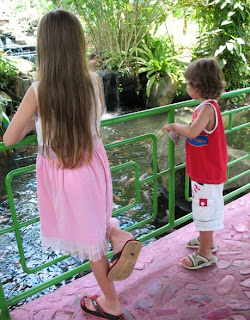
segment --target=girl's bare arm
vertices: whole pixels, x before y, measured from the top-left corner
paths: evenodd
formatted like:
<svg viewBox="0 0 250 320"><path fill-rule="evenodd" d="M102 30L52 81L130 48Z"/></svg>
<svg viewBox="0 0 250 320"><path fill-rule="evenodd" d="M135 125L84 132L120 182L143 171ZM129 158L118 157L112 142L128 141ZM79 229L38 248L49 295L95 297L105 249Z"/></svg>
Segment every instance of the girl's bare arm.
<svg viewBox="0 0 250 320"><path fill-rule="evenodd" d="M3 137L3 141L6 146L9 146L17 143L23 139L27 134L35 128L35 117L37 110L37 103L36 96L34 90L31 86L26 93L17 111L7 129Z"/></svg>
<svg viewBox="0 0 250 320"><path fill-rule="evenodd" d="M101 83L100 77L97 75L97 80L99 92L99 97L101 104L101 114L105 113L104 112L104 101L102 88Z"/></svg>

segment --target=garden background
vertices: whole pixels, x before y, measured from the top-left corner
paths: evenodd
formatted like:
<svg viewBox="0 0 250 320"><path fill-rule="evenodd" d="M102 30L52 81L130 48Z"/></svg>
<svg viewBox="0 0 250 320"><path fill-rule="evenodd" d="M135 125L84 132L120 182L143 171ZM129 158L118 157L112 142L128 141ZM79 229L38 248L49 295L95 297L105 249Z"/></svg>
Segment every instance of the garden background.
<svg viewBox="0 0 250 320"><path fill-rule="evenodd" d="M189 99L186 93L183 72L189 62L198 58L208 56L216 56L224 72L228 91L249 86L249 63L250 15L249 0L197 0L173 0L169 1L155 0L89 0L85 1L77 0L56 0L52 1L38 0L5 1L1 0L1 10L0 33L1 37L0 66L0 124L3 120L1 111L5 111L7 116L11 118L28 87L35 77L35 65L27 65L27 61L16 57L18 53L13 52L10 46L21 46L21 50L30 45L35 45L37 28L40 18L48 11L58 7L67 9L77 14L83 24L88 44L88 54L94 53L99 56L98 71L103 78L107 77L107 81L114 82L115 89L115 98L111 88L106 89L106 103L110 105L111 111L116 107L111 104L121 103L129 111L169 104L169 103ZM238 99L230 102L239 102Z"/></svg>

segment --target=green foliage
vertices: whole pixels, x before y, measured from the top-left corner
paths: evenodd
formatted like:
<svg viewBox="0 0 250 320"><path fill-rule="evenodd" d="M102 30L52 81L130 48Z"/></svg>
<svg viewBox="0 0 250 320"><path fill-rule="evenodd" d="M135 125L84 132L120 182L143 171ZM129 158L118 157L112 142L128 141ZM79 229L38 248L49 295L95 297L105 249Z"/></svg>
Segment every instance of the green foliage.
<svg viewBox="0 0 250 320"><path fill-rule="evenodd" d="M0 89L5 89L9 85L16 75L17 75L18 71L15 65L5 54L0 52L0 78L1 80L0 85Z"/></svg>
<svg viewBox="0 0 250 320"><path fill-rule="evenodd" d="M4 98L0 93L0 141L2 141L2 137L9 123L9 120L7 116L4 112L4 111L8 105L12 100L10 99Z"/></svg>
<svg viewBox="0 0 250 320"><path fill-rule="evenodd" d="M0 97L0 129L2 127L3 113L3 108L1 96Z"/></svg>
<svg viewBox="0 0 250 320"><path fill-rule="evenodd" d="M183 65L181 58L174 49L172 38L164 38L152 40L150 34L154 35L161 24L166 22L169 13L175 17L184 19L184 26L182 30L185 34L187 20L194 20L199 24L199 33L197 45L194 49L192 58L195 59L206 56L217 56L223 69L228 90L238 89L249 85L248 81L250 73L248 63L249 59L250 19L250 0L172 0L168 1L158 0L52 0L14 0L15 3L23 7L39 7L39 12L43 13L57 7L64 8L78 14L81 18L85 31L88 44L88 51L100 54L105 69L119 70L119 73L132 73L136 68L138 73L145 72L148 80L147 89L147 95L149 95L152 85L158 81L160 77L168 75L178 78L179 86L178 90L182 91L181 87L183 80L182 73Z"/></svg>
<svg viewBox="0 0 250 320"><path fill-rule="evenodd" d="M106 68L114 69L127 68L131 68L133 58L140 43L145 36L151 30L155 31L166 19L168 11L167 6L164 1L160 0L136 0L132 1L128 0L88 0L84 1L80 0L69 1L63 0L57 2L68 9L74 7L78 14L83 17L88 41L92 46L92 51L104 54L106 58Z"/></svg>
<svg viewBox="0 0 250 320"><path fill-rule="evenodd" d="M3 134L8 126L10 121L6 114L3 111L3 107L2 100L3 100L0 95L0 142L2 139Z"/></svg>
<svg viewBox="0 0 250 320"><path fill-rule="evenodd" d="M53 0L48 1L46 0L13 0L11 4L15 12L16 11L20 11L22 12L29 9L30 8L36 8L37 10L38 17L36 18L41 18L43 14L45 14L47 11L55 9L57 7L59 7L59 1Z"/></svg>
<svg viewBox="0 0 250 320"><path fill-rule="evenodd" d="M0 125L3 119L3 111L6 110L6 109L10 102L11 104L12 100L3 96L4 95L0 94Z"/></svg>
<svg viewBox="0 0 250 320"><path fill-rule="evenodd" d="M249 84L248 80L250 75L250 69L248 63L250 56L249 50L250 38L250 10L246 0L209 0L206 5L200 3L200 5L196 7L196 13L200 28L201 34L198 39L197 46L194 51L194 58L205 56L217 56L223 69L227 86L227 90L232 90L247 87Z"/></svg>
<svg viewBox="0 0 250 320"><path fill-rule="evenodd" d="M5 54L0 52L0 80L1 78L0 85L0 90L3 91L9 91L9 89L8 89L11 85L11 83L15 77L18 73L18 70L15 65L14 62L9 59ZM6 115L2 113L11 105L12 105L12 100L8 98L8 96L3 93L4 94L0 94L0 127L2 132L4 130L3 126L4 122L6 125Z"/></svg>
<svg viewBox="0 0 250 320"><path fill-rule="evenodd" d="M137 50L137 56L135 59L137 66L137 74L146 73L147 80L146 90L146 94L149 98L153 84L158 82L160 78L164 76L168 76L172 78L177 81L182 75L184 70L184 64L181 60L181 56L177 54L177 51L175 50L172 37L168 36L153 37L153 36L148 35Z"/></svg>

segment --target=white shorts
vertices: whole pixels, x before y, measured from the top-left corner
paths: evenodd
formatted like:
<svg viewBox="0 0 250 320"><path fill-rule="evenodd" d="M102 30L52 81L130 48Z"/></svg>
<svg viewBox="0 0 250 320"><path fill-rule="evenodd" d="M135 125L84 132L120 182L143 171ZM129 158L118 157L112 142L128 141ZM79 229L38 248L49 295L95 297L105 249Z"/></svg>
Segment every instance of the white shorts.
<svg viewBox="0 0 250 320"><path fill-rule="evenodd" d="M201 184L195 181L191 181L192 191L192 206L193 218L195 226L197 231L212 231L224 228L224 206L223 191L224 183L220 184Z"/></svg>

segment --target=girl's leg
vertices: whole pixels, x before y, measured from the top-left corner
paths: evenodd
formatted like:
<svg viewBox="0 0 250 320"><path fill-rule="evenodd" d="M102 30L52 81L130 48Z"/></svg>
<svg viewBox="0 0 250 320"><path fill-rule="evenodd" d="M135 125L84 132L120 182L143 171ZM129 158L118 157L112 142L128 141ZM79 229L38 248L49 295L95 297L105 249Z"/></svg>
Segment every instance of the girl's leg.
<svg viewBox="0 0 250 320"><path fill-rule="evenodd" d="M109 313L113 315L120 315L122 312L120 303L115 290L114 283L107 278L109 267L109 261L105 255L101 260L95 261L97 262L90 261L91 268L100 287L103 293L97 300L100 305L104 311L104 312ZM85 300L85 304L86 308L90 310L95 311L93 304L90 298Z"/></svg>
<svg viewBox="0 0 250 320"><path fill-rule="evenodd" d="M213 242L213 231L200 231L199 234L200 242L200 246L198 250L197 251L200 255L208 259L209 261L212 257L212 254L210 248L213 247L214 243ZM185 258L181 260L183 265L188 266L192 266L192 262L189 257L185 257Z"/></svg>
<svg viewBox="0 0 250 320"><path fill-rule="evenodd" d="M120 303L115 290L114 283L107 278L107 275L110 268L109 261L105 255L101 260L95 261L97 262L90 261L91 268L100 287L103 293L103 295L97 298L98 302L105 312L114 315L120 315L122 312ZM114 226L109 233L108 237L112 245L114 254L115 254L122 250L123 247L126 242L134 238L130 232L124 231ZM85 299L85 306L90 310L94 311L95 309L91 300L92 299Z"/></svg>
<svg viewBox="0 0 250 320"><path fill-rule="evenodd" d="M130 240L134 238L132 234L130 232L124 231L116 227L112 227L111 231L109 235L109 239L112 245L114 254L115 254L121 251L125 243L129 240Z"/></svg>

